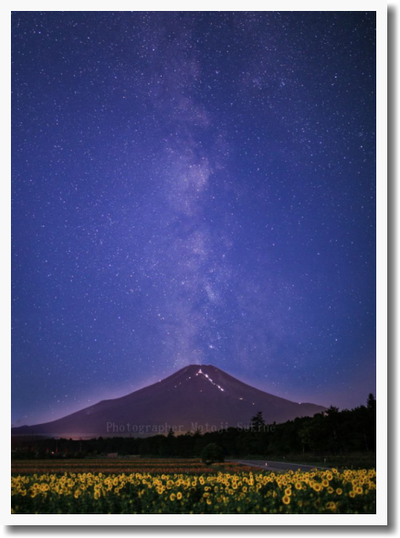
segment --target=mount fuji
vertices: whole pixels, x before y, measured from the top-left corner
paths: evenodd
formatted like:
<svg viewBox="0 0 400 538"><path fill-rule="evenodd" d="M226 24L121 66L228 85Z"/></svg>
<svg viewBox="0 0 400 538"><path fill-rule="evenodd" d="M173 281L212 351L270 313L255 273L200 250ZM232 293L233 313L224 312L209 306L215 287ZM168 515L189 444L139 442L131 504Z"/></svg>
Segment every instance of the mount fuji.
<svg viewBox="0 0 400 538"><path fill-rule="evenodd" d="M281 423L298 417L311 416L325 410L325 407L310 403L298 403L264 392L241 381L212 365L188 365L163 380L119 398L106 400L56 420L41 424L12 428L12 435L35 435L55 437L84 438L119 436L146 436L158 434L166 434L171 429L177 433L214 431L231 427L246 428L255 414L261 410L266 424Z"/></svg>

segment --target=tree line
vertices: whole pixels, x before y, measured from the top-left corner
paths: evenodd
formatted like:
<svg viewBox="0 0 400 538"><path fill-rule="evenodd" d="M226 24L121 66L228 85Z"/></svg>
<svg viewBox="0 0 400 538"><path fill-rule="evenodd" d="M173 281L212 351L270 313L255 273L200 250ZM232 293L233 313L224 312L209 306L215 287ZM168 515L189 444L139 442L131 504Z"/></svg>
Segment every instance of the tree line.
<svg viewBox="0 0 400 538"><path fill-rule="evenodd" d="M224 457L243 457L255 455L267 458L283 457L287 454L301 454L321 457L351 453L374 453L376 448L376 401L371 393L366 404L350 410L341 410L332 406L328 409L311 417L302 417L279 424L266 424L260 411L251 420L249 428L228 428L213 432L202 433L198 431L177 435L171 430L167 435L156 435L149 437L102 437L86 440L31 438L13 438L12 454L13 458L58 458L91 457L117 453L120 457L130 455L163 457L200 457L205 447L212 443L221 448Z"/></svg>

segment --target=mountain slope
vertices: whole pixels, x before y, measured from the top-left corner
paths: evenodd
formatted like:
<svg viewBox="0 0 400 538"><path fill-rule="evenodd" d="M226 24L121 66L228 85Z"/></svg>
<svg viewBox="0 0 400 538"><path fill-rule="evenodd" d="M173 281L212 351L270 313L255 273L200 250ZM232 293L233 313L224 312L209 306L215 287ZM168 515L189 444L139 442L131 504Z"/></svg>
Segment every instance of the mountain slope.
<svg viewBox="0 0 400 538"><path fill-rule="evenodd" d="M256 413L261 410L266 423L282 422L302 416L311 416L324 410L324 407L309 403L299 404L264 392L248 385L211 365L189 365L159 382L119 398L101 401L94 405L52 422L31 426L24 426L12 429L12 435L31 434L68 437L74 438L79 437L86 438L102 436L153 435L159 433L167 433L171 427L178 433L199 430L204 432L229 427L245 427Z"/></svg>

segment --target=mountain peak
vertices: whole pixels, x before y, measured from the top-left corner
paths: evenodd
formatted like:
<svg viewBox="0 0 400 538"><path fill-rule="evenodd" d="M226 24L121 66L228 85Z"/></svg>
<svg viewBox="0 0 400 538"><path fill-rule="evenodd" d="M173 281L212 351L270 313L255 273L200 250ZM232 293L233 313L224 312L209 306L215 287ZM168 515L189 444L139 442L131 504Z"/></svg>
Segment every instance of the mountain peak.
<svg viewBox="0 0 400 538"><path fill-rule="evenodd" d="M89 437L125 435L153 435L159 433L167 433L171 427L178 433L210 428L215 431L229 427L246 427L256 412L261 411L266 423L283 422L301 416L311 416L326 409L315 404L299 404L264 392L245 383L210 364L191 364L154 384L119 398L101 401L94 405L60 419L48 423L12 429L12 434L35 434L57 437Z"/></svg>

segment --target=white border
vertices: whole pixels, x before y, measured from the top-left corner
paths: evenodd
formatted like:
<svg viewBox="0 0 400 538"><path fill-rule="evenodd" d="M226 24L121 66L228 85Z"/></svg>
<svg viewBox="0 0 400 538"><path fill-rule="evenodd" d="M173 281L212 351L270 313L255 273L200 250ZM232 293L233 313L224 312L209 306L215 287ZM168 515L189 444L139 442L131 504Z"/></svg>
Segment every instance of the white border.
<svg viewBox="0 0 400 538"><path fill-rule="evenodd" d="M377 12L377 131L376 136L377 162L376 173L377 197L376 208L377 226L376 267L377 271L376 284L376 310L377 314L376 321L377 349L376 358L377 442L377 493L377 517L387 515L387 433L387 375L388 357L387 334L387 199L387 62L387 11L383 9Z"/></svg>
<svg viewBox="0 0 400 538"><path fill-rule="evenodd" d="M270 0L266 2L251 0L245 2L222 0L193 0L189 3L181 1L165 2L149 0L144 5L146 11L309 11L377 11L377 118L377 282L377 349L378 463L377 483L378 493L376 515L230 515L27 515L10 515L9 487L10 465L3 465L2 487L3 501L1 505L4 525L99 525L103 526L128 525L213 525L253 526L257 525L280 526L329 525L342 526L381 526L387 524L387 407L386 403L387 387L387 247L387 213L386 154L387 141L386 132L386 86L387 72L386 65L387 5L384 0L325 0L322 4L311 0ZM2 51L7 53L7 63L10 57L10 11L129 11L142 5L137 2L118 0L112 2L64 1L48 1L17 0L2 3ZM3 381L3 391L10 401L10 361L3 361L4 372ZM10 230L9 223L10 219L9 202L2 213L3 230ZM9 443L2 443L2 462L10 462ZM9 103L9 84L3 84L3 103ZM8 133L7 140L1 146L7 150L7 170L10 174ZM3 200L10 200L10 185L3 186ZM5 330L6 354L10 356L9 330ZM10 108L6 106L2 116L6 124L10 117ZM3 320L3 327L10 327L10 316L8 310ZM6 237L4 251L10 253L9 232ZM10 278L9 263L4 275L9 287ZM7 287L6 298L11 297ZM12 421L8 419L8 432ZM9 418L12 409L9 404Z"/></svg>

